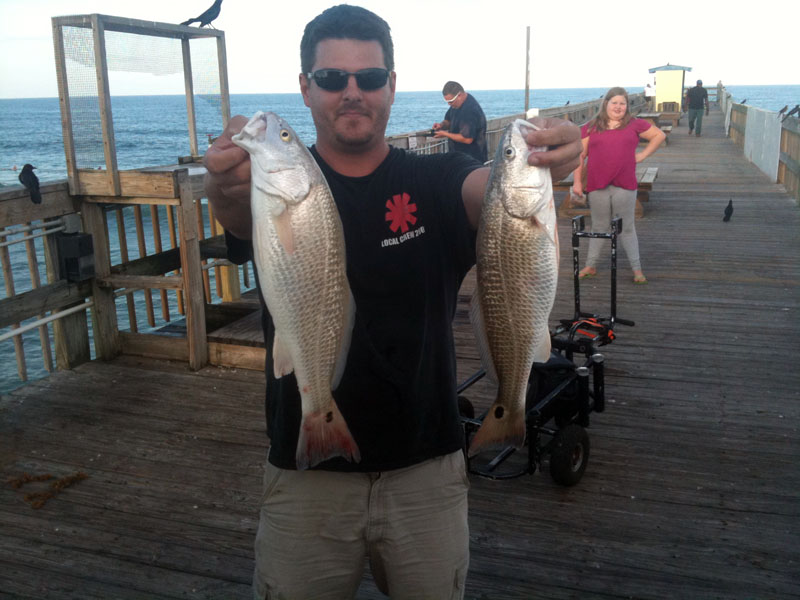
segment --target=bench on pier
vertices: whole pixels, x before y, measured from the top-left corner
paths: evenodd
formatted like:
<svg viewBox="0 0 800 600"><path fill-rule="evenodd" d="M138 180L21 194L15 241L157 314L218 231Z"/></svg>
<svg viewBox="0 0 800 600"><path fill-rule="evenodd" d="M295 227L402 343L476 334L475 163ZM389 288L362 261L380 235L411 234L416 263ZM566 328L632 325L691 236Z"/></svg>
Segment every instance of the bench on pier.
<svg viewBox="0 0 800 600"><path fill-rule="evenodd" d="M554 193L558 191L566 192L565 196L560 205L558 211L558 215L562 217L573 217L579 215L590 215L590 208L586 205L574 203L571 197L570 190L572 186L574 173L571 173L568 177L561 181L553 183L553 187ZM643 202L648 202L650 192L657 177L658 171L658 167L651 167L637 166L636 173L638 183L635 216L640 217L644 215Z"/></svg>

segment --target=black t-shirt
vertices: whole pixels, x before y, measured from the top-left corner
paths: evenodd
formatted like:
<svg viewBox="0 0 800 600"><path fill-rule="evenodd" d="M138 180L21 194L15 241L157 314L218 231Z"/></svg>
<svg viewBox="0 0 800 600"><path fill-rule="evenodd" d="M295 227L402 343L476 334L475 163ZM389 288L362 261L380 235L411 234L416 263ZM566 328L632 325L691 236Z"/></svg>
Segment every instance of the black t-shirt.
<svg viewBox="0 0 800 600"><path fill-rule="evenodd" d="M404 467L461 449L463 442L456 397L456 364L451 326L461 282L475 261L475 232L470 229L461 198L461 187L466 176L480 165L464 154L416 155L394 148L372 175L358 178L346 177L335 172L311 149L332 190L343 225L347 257L347 274L356 305L356 318L345 372L334 396L363 457L360 463L350 463L340 457L323 462L317 468L344 471L379 471ZM295 456L301 417L301 402L294 374L274 379L272 364L274 327L262 298L263 323L267 353L267 380L266 401L267 431L272 443L268 460L280 468L295 468ZM227 234L230 259L241 263L250 245Z"/></svg>
<svg viewBox="0 0 800 600"><path fill-rule="evenodd" d="M702 87L697 86L690 88L687 92L688 108L693 109L703 109L705 106L705 101L708 96L706 89Z"/></svg>
<svg viewBox="0 0 800 600"><path fill-rule="evenodd" d="M460 108L451 108L446 112L444 120L450 121L449 131L460 134L466 138L474 139L471 144L464 144L450 140L450 147L452 151L462 152L470 155L483 163L487 161L486 131L487 125L484 113L478 102L472 95L468 95L466 99Z"/></svg>

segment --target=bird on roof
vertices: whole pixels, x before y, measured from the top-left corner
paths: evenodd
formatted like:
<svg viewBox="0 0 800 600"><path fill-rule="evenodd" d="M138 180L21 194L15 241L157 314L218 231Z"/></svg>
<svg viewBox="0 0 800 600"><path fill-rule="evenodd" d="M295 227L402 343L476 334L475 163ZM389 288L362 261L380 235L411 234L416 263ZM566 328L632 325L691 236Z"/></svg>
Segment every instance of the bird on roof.
<svg viewBox="0 0 800 600"><path fill-rule="evenodd" d="M724 212L723 221L726 222L730 221L733 212L732 197L724 210Z"/></svg>
<svg viewBox="0 0 800 600"><path fill-rule="evenodd" d="M186 26L198 22L200 27L208 25L214 28L210 23L219 16L222 0L215 0L213 4L205 11L197 17L192 19L188 19L180 24Z"/></svg>
<svg viewBox="0 0 800 600"><path fill-rule="evenodd" d="M33 172L36 167L28 163L26 163L23 167L18 177L23 186L29 191L31 200L35 204L40 204L42 199L39 187L39 181L37 177Z"/></svg>

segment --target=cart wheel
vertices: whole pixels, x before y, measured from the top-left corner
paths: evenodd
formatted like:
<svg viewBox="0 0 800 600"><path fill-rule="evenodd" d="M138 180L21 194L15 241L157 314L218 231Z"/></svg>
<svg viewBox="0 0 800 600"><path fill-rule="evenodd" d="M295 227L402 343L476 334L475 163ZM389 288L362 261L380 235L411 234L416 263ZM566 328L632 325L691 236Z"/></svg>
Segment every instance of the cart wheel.
<svg viewBox="0 0 800 600"><path fill-rule="evenodd" d="M465 417L470 419L474 419L475 415L474 408L470 400L463 396L457 396L458 402L458 407L460 416Z"/></svg>
<svg viewBox="0 0 800 600"><path fill-rule="evenodd" d="M574 485L580 481L588 463L590 447L588 434L584 428L575 424L571 424L556 433L551 443L552 447L550 454L550 473L554 480L561 485L568 486Z"/></svg>

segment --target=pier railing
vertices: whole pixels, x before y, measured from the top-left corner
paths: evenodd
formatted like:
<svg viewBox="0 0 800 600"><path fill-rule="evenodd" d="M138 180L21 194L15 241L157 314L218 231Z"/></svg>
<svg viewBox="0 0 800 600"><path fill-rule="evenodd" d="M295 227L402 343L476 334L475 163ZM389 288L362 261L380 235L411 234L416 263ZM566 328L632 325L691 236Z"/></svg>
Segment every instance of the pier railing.
<svg viewBox="0 0 800 600"><path fill-rule="evenodd" d="M396 135L390 136L386 140L393 146L406 149L416 153L423 154L443 153L448 151L447 138L434 138L429 129ZM532 116L537 115L543 117L558 117L582 125L592 118L598 111L602 103L602 97L586 102L542 109L534 109L528 113ZM487 146L490 158L499 141L500 136L507 125L517 119L523 119L527 116L522 112L487 120ZM630 94L631 109L634 113L642 111L646 104L646 99L643 93Z"/></svg>
<svg viewBox="0 0 800 600"><path fill-rule="evenodd" d="M788 193L800 201L800 119L794 116L787 117L778 112L768 111L755 107L734 102L731 95L720 85L717 92L721 109L726 116L726 128L728 135L742 150L745 156L776 183L783 184Z"/></svg>
<svg viewBox="0 0 800 600"><path fill-rule="evenodd" d="M206 336L206 310L214 301L239 299L241 278L248 287L251 281L246 267L238 268L225 261L224 242L208 205L202 201L202 167L124 173L121 196L94 193L71 195L66 181L42 185L42 204L32 204L25 189L18 186L0 194L0 260L6 296L0 299L0 351L4 360L9 360L8 346L12 343L19 381L28 380L28 362L34 361L40 370L69 369L93 357L107 359L121 352L185 360L195 369L208 363L209 351ZM176 318L181 326L161 330Z"/></svg>

